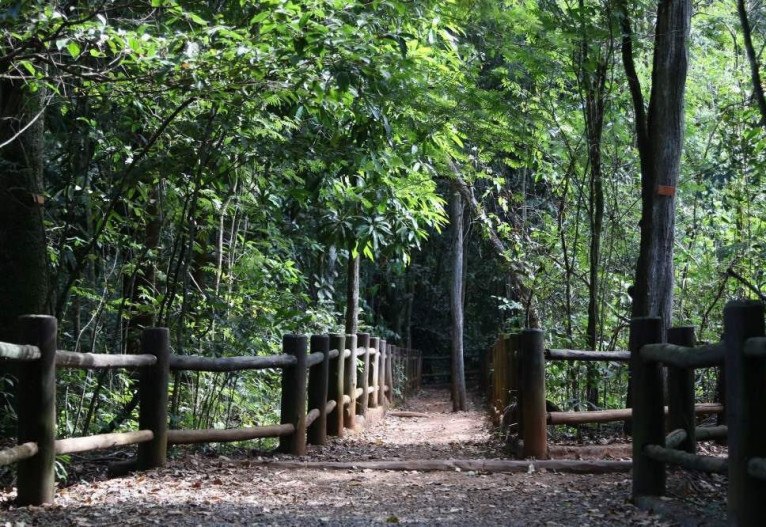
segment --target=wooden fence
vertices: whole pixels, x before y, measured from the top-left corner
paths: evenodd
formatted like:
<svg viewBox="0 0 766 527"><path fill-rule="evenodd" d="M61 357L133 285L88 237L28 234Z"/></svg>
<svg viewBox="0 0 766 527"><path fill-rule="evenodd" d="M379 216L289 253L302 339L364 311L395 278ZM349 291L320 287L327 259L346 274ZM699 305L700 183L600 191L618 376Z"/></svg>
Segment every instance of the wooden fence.
<svg viewBox="0 0 766 527"><path fill-rule="evenodd" d="M677 333L675 342L661 345L660 320L655 318L634 319L631 324L631 374L634 385L633 408L633 478L632 493L634 500L663 495L665 491L666 465L671 463L688 469L728 474L728 524L739 526L762 526L766 515L766 338L764 334L764 305L759 302L732 301L724 308L724 340L720 343L704 346L694 346L693 330ZM725 391L726 425L725 430L728 441L728 458L696 455L696 444L701 429L694 425L694 369L722 366L726 372ZM666 429L661 366L668 367L668 401L670 413Z"/></svg>
<svg viewBox="0 0 766 527"><path fill-rule="evenodd" d="M134 467L143 470L165 465L168 444L240 441L268 437L279 438L279 450L294 455L305 455L307 443L320 445L325 443L328 435L343 436L345 429L359 427L374 409L382 414L398 393L404 395L419 387L420 352L393 345L364 333L353 335L287 335L283 337L282 355L215 358L171 355L167 328L149 328L142 332L142 354L122 355L79 353L57 350L57 322L55 317L32 315L19 318L19 343L0 343L0 358L17 363L18 446L0 450L0 466L17 463L17 504L38 505L52 501L54 496L54 465L55 455L96 450L121 445L139 444ZM168 430L168 383L170 370L225 372L264 369L281 369L281 424L228 429ZM109 368L134 368L139 370L139 431L103 434L56 440L56 368L104 369Z"/></svg>
<svg viewBox="0 0 766 527"><path fill-rule="evenodd" d="M547 458L549 454L547 435L547 425L577 425L631 420L633 415L631 408L590 411L547 411L546 400L545 369L548 361L598 361L630 363L631 353L627 351L595 351L560 349L546 349L544 345L544 331L536 329L528 329L516 334L502 335L494 344L482 361L482 384L488 392L489 407L493 421L498 426L506 409L514 403L518 439L517 450L522 457ZM695 415L722 413L723 405L706 403L694 405ZM669 342L688 331L689 328L671 328L668 332ZM720 427L698 431L707 437L719 436L723 433ZM673 404L671 409L666 409L672 422L678 422L675 412L678 405ZM674 385L678 376L671 372L670 377Z"/></svg>

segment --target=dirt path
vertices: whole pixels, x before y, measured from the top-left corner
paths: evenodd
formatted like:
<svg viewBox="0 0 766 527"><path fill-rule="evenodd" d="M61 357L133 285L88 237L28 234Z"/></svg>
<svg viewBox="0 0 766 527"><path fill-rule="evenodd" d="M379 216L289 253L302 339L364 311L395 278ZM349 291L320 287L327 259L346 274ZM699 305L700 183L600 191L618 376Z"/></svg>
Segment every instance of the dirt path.
<svg viewBox="0 0 766 527"><path fill-rule="evenodd" d="M272 525L347 526L388 524L477 526L504 525L518 526L537 525L674 525L637 509L628 503L630 483L628 474L583 476L538 472L527 474L483 474L471 472L401 472L358 470L285 470L260 466L244 452L237 456L207 456L188 454L170 462L167 468L110 480L85 481L58 491L55 505L35 508L16 509L7 504L13 493L0 493L0 500L7 502L0 509L0 526L41 525L101 526L106 525ZM467 413L450 414L446 393L425 391L404 408L429 414L428 418L400 418L391 416L367 431L311 451L307 460L433 459L499 457L498 444L492 440L484 415L475 405Z"/></svg>

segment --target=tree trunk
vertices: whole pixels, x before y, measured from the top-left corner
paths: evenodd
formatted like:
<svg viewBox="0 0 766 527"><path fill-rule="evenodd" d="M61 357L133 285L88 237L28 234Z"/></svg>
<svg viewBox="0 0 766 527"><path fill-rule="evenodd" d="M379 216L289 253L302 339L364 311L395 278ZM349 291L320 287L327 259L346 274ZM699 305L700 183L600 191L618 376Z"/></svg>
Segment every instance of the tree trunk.
<svg viewBox="0 0 766 527"><path fill-rule="evenodd" d="M761 125L766 127L766 100L761 79L757 55L753 44L751 27L746 9L745 0L737 0L737 8L743 34L745 48L750 68L753 87L753 96L757 104L761 117Z"/></svg>
<svg viewBox="0 0 766 527"><path fill-rule="evenodd" d="M633 295L632 316L657 316L663 320L663 332L670 324L673 296L673 254L675 207L675 189L677 185L683 141L684 96L688 61L688 41L692 5L689 0L661 0L658 5L652 75L652 84L648 113L645 112L642 94L632 57L632 31L625 6L623 16L623 60L633 99L636 118L637 141L641 162L642 213L640 225L641 235Z"/></svg>
<svg viewBox="0 0 766 527"><path fill-rule="evenodd" d="M463 311L463 278L464 259L463 200L455 182L450 185L452 189L452 198L450 206L450 221L452 229L451 251L452 263L452 278L450 290L451 317L452 327L451 337L452 341L451 372L451 384L453 411L464 411L466 407L466 392L463 351L463 332L464 328Z"/></svg>
<svg viewBox="0 0 766 527"><path fill-rule="evenodd" d="M44 189L43 176L43 144L42 89L32 94L26 87L3 79L0 83L0 144L9 143L0 148L0 341L14 340L16 319L21 314L48 314L48 275L47 246L43 218Z"/></svg>
<svg viewBox="0 0 766 527"><path fill-rule="evenodd" d="M590 350L598 350L599 302L600 285L599 280L604 211L605 207L602 172L602 139L607 75L612 53L612 43L611 38L603 47L599 42L594 49L598 56L590 58L591 39L586 28L584 0L580 0L581 18L581 54L579 68L580 85L585 99L584 116L588 146L589 176L589 211L590 233L589 258L589 284L588 315L586 332L587 346ZM589 403L598 406L598 382L596 365L589 363L586 367L586 397ZM595 67L589 67L592 60Z"/></svg>
<svg viewBox="0 0 766 527"><path fill-rule="evenodd" d="M356 334L358 327L359 303L360 260L360 255L353 256L351 247L349 253L347 280L347 291L345 321L345 330L346 334Z"/></svg>
<svg viewBox="0 0 766 527"><path fill-rule="evenodd" d="M499 256L505 260L508 268L508 275L511 292L517 301L526 306L526 328L540 328L539 314L533 296L533 292L526 284L526 278L521 266L511 260L504 244L498 235L480 204L473 195L471 190L461 177L457 167L453 167L453 184L470 208L473 216L482 225L490 243Z"/></svg>

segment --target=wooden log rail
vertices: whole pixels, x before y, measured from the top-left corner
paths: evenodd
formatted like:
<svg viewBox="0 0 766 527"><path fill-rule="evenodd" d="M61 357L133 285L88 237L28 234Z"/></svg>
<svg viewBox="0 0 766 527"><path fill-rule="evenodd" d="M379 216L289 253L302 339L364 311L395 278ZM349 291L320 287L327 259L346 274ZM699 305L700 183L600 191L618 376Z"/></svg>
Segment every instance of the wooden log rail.
<svg viewBox="0 0 766 527"><path fill-rule="evenodd" d="M728 474L728 524L747 527L761 525L766 514L766 386L766 339L764 335L764 305L760 302L730 301L724 309L724 338L721 344L694 347L694 334L692 328L674 328L668 331L666 344L662 343L661 320L656 318L634 319L631 323L631 376L633 380L633 475L632 494L634 501L665 494L666 467L669 463L693 470ZM694 392L693 369L724 365L727 377L725 385L726 427L696 427L693 412ZM726 436L729 449L728 458L695 455L696 440ZM666 434L661 364L668 367L668 426L672 432Z"/></svg>
<svg viewBox="0 0 766 527"><path fill-rule="evenodd" d="M488 392L491 415L495 424L499 424L507 407L514 406L513 414L517 419L516 425L521 441L523 456L540 458L548 456L547 435L544 431L546 425L577 425L631 420L633 414L630 408L597 411L545 412L545 361L599 361L625 363L631 360L632 354L628 351L597 351L544 348L543 334L533 330L525 330L520 333L500 336L481 362L482 371L481 380ZM648 361L661 360L668 365L670 389L669 405L665 410L673 428L682 428L687 432L682 447L688 451L692 451L691 445L695 444L694 433L695 415L724 413L721 404L707 404L695 405L693 390L693 374L689 368L720 364L723 358L723 347L719 345L691 348L687 341L691 328L671 328L668 332L668 344L643 347Z"/></svg>
<svg viewBox="0 0 766 527"><path fill-rule="evenodd" d="M367 410L379 407L384 411L392 403L395 394L405 396L418 387L422 357L419 351L399 347L365 333L354 335L287 335L283 337L282 353L278 355L218 358L170 355L169 334L167 328L148 328L142 334L142 353L133 355L109 355L56 350L57 323L55 318L47 316L26 316L19 319L19 343L0 343L0 359L18 363L17 401L18 405L18 446L0 450L0 466L17 463L17 504L36 505L52 502L54 491L54 461L57 454L77 453L112 447L138 444L137 457L131 465L140 470L163 466L166 462L168 445L249 440L259 438L279 438L279 450L297 455L305 454L307 443L324 444L328 435L343 436L345 430L364 422ZM227 372L265 369L282 369L281 424L226 429L169 430L167 410L169 371ZM56 440L55 392L57 368L105 369L110 368L139 368L139 430Z"/></svg>

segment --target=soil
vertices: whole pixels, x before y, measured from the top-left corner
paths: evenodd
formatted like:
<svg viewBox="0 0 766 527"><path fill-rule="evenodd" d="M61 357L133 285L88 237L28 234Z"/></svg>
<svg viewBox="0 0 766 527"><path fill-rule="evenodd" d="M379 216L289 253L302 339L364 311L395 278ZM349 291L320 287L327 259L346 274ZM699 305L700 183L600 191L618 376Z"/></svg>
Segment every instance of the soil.
<svg viewBox="0 0 766 527"><path fill-rule="evenodd" d="M229 525L350 526L390 524L476 526L505 525L509 526L720 525L725 524L725 478L691 475L683 471L669 474L669 494L673 497L665 501L681 512L672 517L654 515L630 504L630 474L578 475L537 471L525 474L485 474L473 472L395 472L391 471L279 469L259 464L264 459L294 459L289 456L269 455L241 449L230 455L204 454L187 449L165 468L108 480L102 472L80 471L82 480L58 490L54 505L16 509L12 504L13 490L0 491L0 526L45 525L57 526L146 525L208 526ZM332 441L323 447L312 447L304 460L333 460L469 459L505 457L503 445L492 433L484 412L473 400L468 412L452 413L446 391L424 390L400 408L425 413L428 417L388 417L363 432Z"/></svg>

